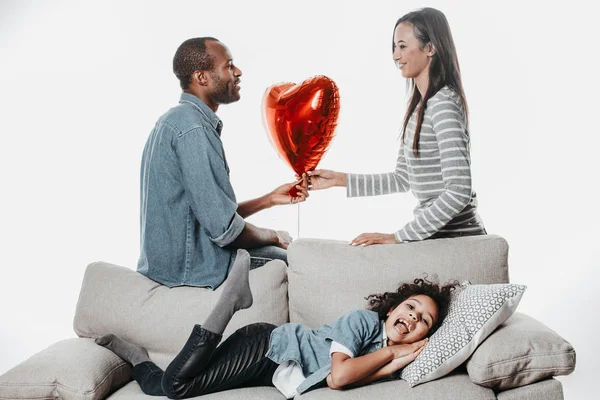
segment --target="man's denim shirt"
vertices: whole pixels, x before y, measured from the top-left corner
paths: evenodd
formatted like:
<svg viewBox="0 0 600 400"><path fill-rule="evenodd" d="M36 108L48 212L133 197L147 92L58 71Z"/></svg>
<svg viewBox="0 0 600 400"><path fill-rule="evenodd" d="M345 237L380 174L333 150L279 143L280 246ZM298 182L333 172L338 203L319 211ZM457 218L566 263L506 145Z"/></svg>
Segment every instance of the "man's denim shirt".
<svg viewBox="0 0 600 400"><path fill-rule="evenodd" d="M331 370L331 360L329 352L332 340L346 346L354 355L359 356L371 353L382 347L382 326L377 312L366 310L355 310L344 315L330 325L326 325L316 330L309 329L300 324L294 323L287 323L277 328L272 332L268 351L266 356L276 363L281 364L287 361L294 361L302 367L304 375L307 377L297 389L299 395L309 390L323 385Z"/></svg>
<svg viewBox="0 0 600 400"><path fill-rule="evenodd" d="M179 104L168 111L158 120L146 143L143 153L141 171L141 233L141 252L137 270L148 278L170 287L185 285L208 287L215 289L224 281L234 260L235 251L225 247L235 240L244 228L245 222L237 212L237 202L229 177L229 170L220 136L222 123L215 113L197 97L183 92Z"/></svg>

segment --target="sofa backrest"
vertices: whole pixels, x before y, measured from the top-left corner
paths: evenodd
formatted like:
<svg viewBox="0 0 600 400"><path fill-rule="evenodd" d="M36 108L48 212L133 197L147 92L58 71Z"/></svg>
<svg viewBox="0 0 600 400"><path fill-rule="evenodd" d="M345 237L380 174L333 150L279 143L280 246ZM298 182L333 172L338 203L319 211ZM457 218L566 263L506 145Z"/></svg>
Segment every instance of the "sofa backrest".
<svg viewBox="0 0 600 400"><path fill-rule="evenodd" d="M102 262L89 264L85 273L74 320L74 330L78 336L95 338L108 333L113 333L127 340L143 346L148 350L150 358L164 369L186 342L195 324L201 324L217 301L223 286L214 291L205 288L185 287L169 288L153 281L131 269ZM237 329L247 324L257 322L267 322L279 325L288 321L286 264L282 261L270 261L266 266L250 271L250 284L255 302L251 308L237 312L224 334L226 338Z"/></svg>
<svg viewBox="0 0 600 400"><path fill-rule="evenodd" d="M396 290L401 282L411 282L428 274L429 278L437 275L441 284L455 279L461 282L468 279L473 284L508 283L508 245L504 239L496 235L485 235L448 239L429 240L402 244L353 247L347 242L317 239L298 239L291 244L288 250L289 269L288 274L289 285L288 289L290 321L301 323L313 328L329 323L350 310L366 308L365 297L370 294Z"/></svg>

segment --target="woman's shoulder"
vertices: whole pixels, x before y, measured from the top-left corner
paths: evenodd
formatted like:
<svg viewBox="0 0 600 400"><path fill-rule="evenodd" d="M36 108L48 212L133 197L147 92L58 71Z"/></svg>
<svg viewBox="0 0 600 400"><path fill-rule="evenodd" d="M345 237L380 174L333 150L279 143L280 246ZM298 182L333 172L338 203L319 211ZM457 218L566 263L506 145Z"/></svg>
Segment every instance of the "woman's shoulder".
<svg viewBox="0 0 600 400"><path fill-rule="evenodd" d="M460 96L452 89L447 86L444 86L433 95L428 101L428 105L438 103L444 101L451 101L455 103L460 103L461 101Z"/></svg>
<svg viewBox="0 0 600 400"><path fill-rule="evenodd" d="M461 110L463 109L463 105L461 97L452 89L446 86L444 86L428 100L427 105L427 111L436 111L442 109L455 109L457 108Z"/></svg>

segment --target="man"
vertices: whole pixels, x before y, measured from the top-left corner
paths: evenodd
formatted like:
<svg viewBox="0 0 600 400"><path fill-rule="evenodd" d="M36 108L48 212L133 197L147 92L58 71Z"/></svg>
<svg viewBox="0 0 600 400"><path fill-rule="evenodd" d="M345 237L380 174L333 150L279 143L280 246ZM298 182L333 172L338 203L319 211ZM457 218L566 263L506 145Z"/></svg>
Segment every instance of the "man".
<svg viewBox="0 0 600 400"><path fill-rule="evenodd" d="M258 267L275 258L287 261L286 249L293 239L287 232L257 227L243 220L248 216L275 205L303 202L308 196L305 180L286 184L259 198L238 204L229 179L229 170L220 136L223 125L216 113L220 105L240 100L240 79L242 72L234 64L228 48L214 37L191 38L181 44L173 58L173 69L183 91L178 105L167 112L157 122L147 141L142 157L141 180L141 253L137 270L147 277L170 287L186 285L208 287L215 290L226 278L235 261L237 249L249 249L252 267ZM298 197L292 197L287 193L294 185L298 188Z"/></svg>

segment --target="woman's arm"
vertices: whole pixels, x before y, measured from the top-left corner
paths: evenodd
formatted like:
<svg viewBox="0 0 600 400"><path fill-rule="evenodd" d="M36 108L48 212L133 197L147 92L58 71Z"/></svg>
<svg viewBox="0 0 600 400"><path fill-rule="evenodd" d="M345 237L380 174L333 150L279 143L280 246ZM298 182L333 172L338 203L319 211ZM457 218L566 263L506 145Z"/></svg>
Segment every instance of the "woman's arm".
<svg viewBox="0 0 600 400"><path fill-rule="evenodd" d="M347 197L352 197L373 196L401 192L407 192L410 188L407 165L402 146L401 145L399 152L395 168L393 172L377 174L354 174L321 169L307 172L310 178L309 190L317 190L329 188L335 186L347 187Z"/></svg>
<svg viewBox="0 0 600 400"><path fill-rule="evenodd" d="M410 185L408 171L403 145L401 145L399 151L394 171L386 173L374 174L347 174L347 197L354 197L375 196L410 191Z"/></svg>

